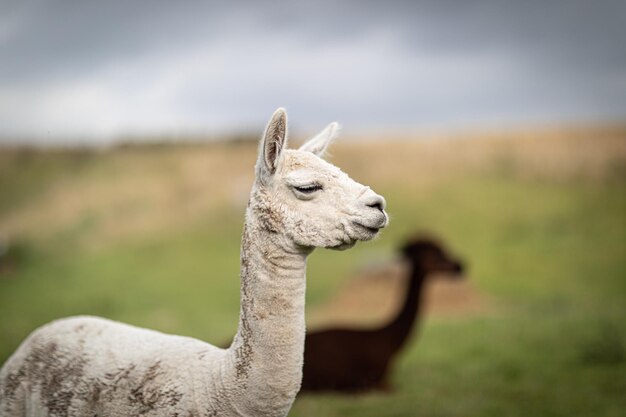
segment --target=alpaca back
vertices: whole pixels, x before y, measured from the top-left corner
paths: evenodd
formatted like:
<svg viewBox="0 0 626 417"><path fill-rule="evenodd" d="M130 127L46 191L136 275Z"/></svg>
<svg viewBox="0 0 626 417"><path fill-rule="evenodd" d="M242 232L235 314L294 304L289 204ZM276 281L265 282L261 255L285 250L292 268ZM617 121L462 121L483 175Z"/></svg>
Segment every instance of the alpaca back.
<svg viewBox="0 0 626 417"><path fill-rule="evenodd" d="M82 316L55 321L36 330L27 338L0 371L0 414L6 416L45 415L132 415L161 416L197 410L199 416L205 413L202 406L214 393L206 381L215 372L219 372L219 367L210 365L223 359L225 351L195 339L165 334L99 318Z"/></svg>

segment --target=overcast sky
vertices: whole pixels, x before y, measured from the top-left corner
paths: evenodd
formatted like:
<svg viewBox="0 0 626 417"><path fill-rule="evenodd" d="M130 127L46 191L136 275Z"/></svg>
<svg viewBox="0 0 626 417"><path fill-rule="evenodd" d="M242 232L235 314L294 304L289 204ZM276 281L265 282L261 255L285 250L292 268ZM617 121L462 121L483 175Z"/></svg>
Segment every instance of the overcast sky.
<svg viewBox="0 0 626 417"><path fill-rule="evenodd" d="M529 0L423 1L232 1L221 3L210 1L14 1L0 0L0 141L31 140L50 142L68 140L107 141L120 136L250 131L261 128L276 106L286 106L293 126L304 131L317 128L338 119L348 132L369 129L437 129L626 119L626 1Z"/></svg>

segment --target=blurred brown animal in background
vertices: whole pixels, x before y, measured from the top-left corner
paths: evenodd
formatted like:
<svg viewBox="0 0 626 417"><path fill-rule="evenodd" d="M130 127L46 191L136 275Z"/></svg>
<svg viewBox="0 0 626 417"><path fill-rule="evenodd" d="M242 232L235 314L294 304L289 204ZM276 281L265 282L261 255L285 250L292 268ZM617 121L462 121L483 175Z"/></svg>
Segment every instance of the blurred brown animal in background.
<svg viewBox="0 0 626 417"><path fill-rule="evenodd" d="M388 388L388 375L391 362L407 341L418 318L424 283L431 274L440 272L451 278L460 278L463 270L462 263L448 255L439 243L431 239L418 237L408 241L401 249L401 253L411 264L409 284L401 310L391 322L381 328L370 330L339 328L324 330L307 334L305 345L302 391L315 391L332 390L349 392Z"/></svg>

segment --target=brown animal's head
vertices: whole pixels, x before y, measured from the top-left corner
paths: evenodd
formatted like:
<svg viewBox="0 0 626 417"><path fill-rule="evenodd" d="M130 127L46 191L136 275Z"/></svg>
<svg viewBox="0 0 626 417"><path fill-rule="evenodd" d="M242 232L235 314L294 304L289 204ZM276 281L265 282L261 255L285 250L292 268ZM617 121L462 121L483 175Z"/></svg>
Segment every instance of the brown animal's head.
<svg viewBox="0 0 626 417"><path fill-rule="evenodd" d="M464 269L461 261L447 254L445 250L435 240L421 237L409 239L401 249L403 256L409 260L412 264L421 269L424 273L439 272L447 273L451 277L460 277Z"/></svg>

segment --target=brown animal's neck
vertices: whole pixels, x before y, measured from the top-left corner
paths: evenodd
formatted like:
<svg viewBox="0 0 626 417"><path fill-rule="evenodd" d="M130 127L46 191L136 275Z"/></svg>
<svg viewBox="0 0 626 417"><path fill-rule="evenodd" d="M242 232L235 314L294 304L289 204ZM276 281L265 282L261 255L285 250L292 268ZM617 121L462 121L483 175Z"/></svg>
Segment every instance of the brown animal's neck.
<svg viewBox="0 0 626 417"><path fill-rule="evenodd" d="M421 268L419 264L413 263L411 267L411 274L409 278L409 284L402 307L399 313L393 321L383 329L386 338L392 346L394 351L400 349L410 335L413 327L418 318L424 285L426 278L427 272Z"/></svg>
<svg viewBox="0 0 626 417"><path fill-rule="evenodd" d="M301 384L305 328L304 314L306 254L289 247L281 235L266 227L253 208L248 208L241 247L241 296L240 317L238 331L229 350L231 367L230 372L236 383L244 388L245 394L244 403L250 415L282 415L281 410L288 410L295 398Z"/></svg>

